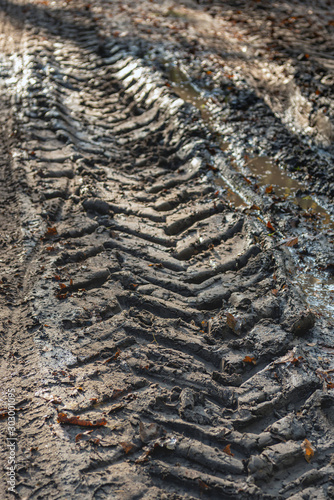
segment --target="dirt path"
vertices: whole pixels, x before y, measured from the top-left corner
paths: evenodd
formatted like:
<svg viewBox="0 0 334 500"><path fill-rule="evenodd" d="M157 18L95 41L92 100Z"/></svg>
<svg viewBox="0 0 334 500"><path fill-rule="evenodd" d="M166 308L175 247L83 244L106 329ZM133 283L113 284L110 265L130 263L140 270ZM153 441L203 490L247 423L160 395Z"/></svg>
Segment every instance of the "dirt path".
<svg viewBox="0 0 334 500"><path fill-rule="evenodd" d="M74 0L66 2L3 3L1 13L1 105L1 265L1 406L3 499L12 497L7 480L8 458L15 457L15 496L22 499L179 499L330 498L333 494L333 358L331 321L308 305L300 287L293 282L296 269L295 234L314 253L320 240L322 268L331 269L330 229L323 238L302 240L307 224L313 238L316 230L317 216L303 217L289 200L271 201L271 192L262 193L236 163L248 150L244 127L222 108L219 92L209 111L222 128L220 137L202 113L177 95L181 93L167 77L166 55L177 46L189 51L186 41L165 39L161 54L157 54L170 2L87 4ZM214 179L218 172L246 201L237 209ZM331 150L323 151L324 145L295 133L300 147L314 148L321 169ZM230 159L220 145L229 133L236 155ZM193 84L200 54L184 68ZM139 6L152 24L145 38L139 17ZM15 429L9 434L10 401L15 397ZM272 110L268 120L282 138L289 127L278 126ZM217 23L217 14L202 11L203 21ZM188 3L183 10L192 8L195 21L202 7ZM245 80L236 103L247 101ZM269 154L259 132L257 147ZM285 134L281 148L286 156L289 143ZM312 185L315 193L330 200L331 192L322 193ZM173 18L188 25L176 9ZM14 456L9 445L16 440ZM197 85L207 84L198 75ZM207 78L214 70L204 68ZM298 215L298 225L289 223ZM264 112L263 101L257 111Z"/></svg>

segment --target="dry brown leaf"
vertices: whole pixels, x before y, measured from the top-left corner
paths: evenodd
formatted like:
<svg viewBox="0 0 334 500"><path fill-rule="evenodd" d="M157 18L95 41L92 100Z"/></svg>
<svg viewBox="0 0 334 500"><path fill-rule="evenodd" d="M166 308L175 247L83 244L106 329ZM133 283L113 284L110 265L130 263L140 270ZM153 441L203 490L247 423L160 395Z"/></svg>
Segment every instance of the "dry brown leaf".
<svg viewBox="0 0 334 500"><path fill-rule="evenodd" d="M121 445L125 453L126 454L127 454L134 448L134 444L130 442L120 442L119 444Z"/></svg>
<svg viewBox="0 0 334 500"><path fill-rule="evenodd" d="M61 411L58 415L57 421L62 424L79 425L79 426L90 427L99 427L104 426L107 424L107 420L104 418L102 418L92 422L88 420L84 420L79 417L76 416L68 417L66 413L62 412Z"/></svg>
<svg viewBox="0 0 334 500"><path fill-rule="evenodd" d="M48 228L47 229L47 230L45 234L47 235L45 236L50 236L55 235L57 234L57 230L56 227L50 227Z"/></svg>
<svg viewBox="0 0 334 500"><path fill-rule="evenodd" d="M234 331L236 330L237 324L237 320L231 313L227 312L226 315L227 321L227 325Z"/></svg>
<svg viewBox="0 0 334 500"><path fill-rule="evenodd" d="M8 417L8 411L6 410L0 410L0 419L4 419Z"/></svg>
<svg viewBox="0 0 334 500"><path fill-rule="evenodd" d="M75 437L75 442L77 442L82 439L83 435L83 433L78 433Z"/></svg>
<svg viewBox="0 0 334 500"><path fill-rule="evenodd" d="M284 244L284 246L291 247L292 247L298 244L298 236L296 237L294 237L287 240Z"/></svg>
<svg viewBox="0 0 334 500"><path fill-rule="evenodd" d="M204 482L200 479L198 479L198 483L201 490L204 491L209 489L209 486Z"/></svg>
<svg viewBox="0 0 334 500"><path fill-rule="evenodd" d="M256 361L255 357L246 355L244 359L243 358L243 362L248 363L255 365L256 365Z"/></svg>
<svg viewBox="0 0 334 500"><path fill-rule="evenodd" d="M227 444L223 450L223 452L224 452L230 456L234 456L234 455L231 451L230 446L231 448L231 444L228 444L228 446Z"/></svg>
<svg viewBox="0 0 334 500"><path fill-rule="evenodd" d="M311 444L308 439L305 439L302 444L302 446L304 449L304 455L307 462L310 462L314 455L314 451L312 448Z"/></svg>

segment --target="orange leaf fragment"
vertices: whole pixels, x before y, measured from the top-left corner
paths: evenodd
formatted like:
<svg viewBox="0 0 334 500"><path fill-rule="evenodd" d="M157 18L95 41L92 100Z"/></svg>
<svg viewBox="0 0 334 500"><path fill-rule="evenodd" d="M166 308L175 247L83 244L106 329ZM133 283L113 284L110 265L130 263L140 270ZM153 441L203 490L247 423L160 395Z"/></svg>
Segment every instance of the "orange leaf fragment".
<svg viewBox="0 0 334 500"><path fill-rule="evenodd" d="M296 237L290 238L289 240L284 243L284 246L290 247L294 246L298 244L298 236Z"/></svg>
<svg viewBox="0 0 334 500"><path fill-rule="evenodd" d="M227 324L234 332L237 326L237 320L231 313L227 312L226 315L227 320Z"/></svg>
<svg viewBox="0 0 334 500"><path fill-rule="evenodd" d="M223 449L223 453L224 452L230 456L234 456L234 455L231 451L230 446L231 448L231 444L229 444Z"/></svg>
<svg viewBox="0 0 334 500"><path fill-rule="evenodd" d="M273 189L273 187L271 184L269 187L268 185L265 189L265 193L268 194L272 193Z"/></svg>
<svg viewBox="0 0 334 500"><path fill-rule="evenodd" d="M244 359L243 358L243 362L248 363L255 365L256 365L256 361L255 357L246 355Z"/></svg>
<svg viewBox="0 0 334 500"><path fill-rule="evenodd" d="M275 230L271 222L269 221L268 220L266 227L267 225L267 228L273 231L275 231Z"/></svg>
<svg viewBox="0 0 334 500"><path fill-rule="evenodd" d="M209 488L209 487L205 482L200 479L198 479L198 482L199 486L202 491L210 489Z"/></svg>
<svg viewBox="0 0 334 500"><path fill-rule="evenodd" d="M276 289L272 289L271 291L274 296L277 296L278 292L278 290Z"/></svg>
<svg viewBox="0 0 334 500"><path fill-rule="evenodd" d="M63 283L59 283L60 290L61 289L65 289L66 287L67 286Z"/></svg>
<svg viewBox="0 0 334 500"><path fill-rule="evenodd" d="M62 412L60 412L57 419L58 423L64 424L77 425L87 427L99 427L104 426L107 424L107 420L104 418L102 418L92 422L88 420L84 420L79 417L76 416L68 417L66 413Z"/></svg>
<svg viewBox="0 0 334 500"><path fill-rule="evenodd" d="M75 438L75 442L77 442L82 439L83 435L84 434L80 433L76 435Z"/></svg>
<svg viewBox="0 0 334 500"><path fill-rule="evenodd" d="M74 285L73 284L73 279L70 279L70 286Z"/></svg>
<svg viewBox="0 0 334 500"><path fill-rule="evenodd" d="M57 230L56 227L49 227L48 229L47 227L46 235L51 236L51 235L55 235L57 234Z"/></svg>
<svg viewBox="0 0 334 500"><path fill-rule="evenodd" d="M125 453L126 454L127 454L134 448L134 444L129 442L120 442L119 444L121 445Z"/></svg>
<svg viewBox="0 0 334 500"><path fill-rule="evenodd" d="M312 448L311 444L308 439L305 439L302 444L302 446L304 449L304 455L307 462L310 462L312 458L314 455L314 451Z"/></svg>

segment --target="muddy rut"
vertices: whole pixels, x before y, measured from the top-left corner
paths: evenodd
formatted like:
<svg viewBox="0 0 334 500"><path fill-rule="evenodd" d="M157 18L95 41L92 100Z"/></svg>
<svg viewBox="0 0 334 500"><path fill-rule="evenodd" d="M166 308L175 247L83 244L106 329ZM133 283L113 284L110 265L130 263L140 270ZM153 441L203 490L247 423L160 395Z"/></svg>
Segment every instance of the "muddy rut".
<svg viewBox="0 0 334 500"><path fill-rule="evenodd" d="M278 211L252 190L240 172L231 170L213 132L202 119L200 112L175 94L158 67L144 59L145 41L102 35L89 5L73 0L67 4L39 2L28 4L1 3L1 256L1 378L3 391L1 405L3 498L13 497L7 486L7 389L16 388L16 498L179 499L331 498L333 494L333 353L331 325L308 305L301 288L291 281L295 272L292 233L284 231L284 224L272 235ZM244 207L236 208L212 178L219 172L247 200Z"/></svg>

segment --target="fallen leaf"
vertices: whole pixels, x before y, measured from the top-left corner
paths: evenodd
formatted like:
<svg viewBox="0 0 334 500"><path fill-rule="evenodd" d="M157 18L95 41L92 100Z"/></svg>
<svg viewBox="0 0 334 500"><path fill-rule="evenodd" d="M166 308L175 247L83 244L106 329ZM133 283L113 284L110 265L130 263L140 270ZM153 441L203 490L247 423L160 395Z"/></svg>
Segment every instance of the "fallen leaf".
<svg viewBox="0 0 334 500"><path fill-rule="evenodd" d="M248 363L255 365L256 365L256 361L255 357L246 355L244 359L243 358L243 362Z"/></svg>
<svg viewBox="0 0 334 500"><path fill-rule="evenodd" d="M266 227L267 225L267 228L273 231L275 231L275 230L271 222L269 221L268 220Z"/></svg>
<svg viewBox="0 0 334 500"><path fill-rule="evenodd" d="M284 244L284 246L291 247L292 247L298 244L298 235L297 237L293 237L288 239Z"/></svg>
<svg viewBox="0 0 334 500"><path fill-rule="evenodd" d="M265 189L265 193L268 194L272 193L273 189L273 187L271 184L269 187L268 185Z"/></svg>
<svg viewBox="0 0 334 500"><path fill-rule="evenodd" d="M304 455L307 462L310 462L312 458L314 455L314 451L312 448L311 444L308 439L305 439L302 444L302 446L304 449Z"/></svg>
<svg viewBox="0 0 334 500"><path fill-rule="evenodd" d="M56 235L57 234L57 230L56 227L49 227L46 232L45 235L48 236Z"/></svg>
<svg viewBox="0 0 334 500"><path fill-rule="evenodd" d="M88 420L84 420L79 417L76 416L68 417L66 413L62 412L60 412L57 419L58 423L64 424L77 425L85 427L99 427L104 426L107 424L107 420L104 418L102 418L92 422Z"/></svg>
<svg viewBox="0 0 334 500"><path fill-rule="evenodd" d="M227 312L226 315L227 320L227 324L234 332L237 326L237 320L231 313Z"/></svg>
<svg viewBox="0 0 334 500"><path fill-rule="evenodd" d="M118 443L120 444L125 452L125 454L127 454L131 451L132 451L135 446L133 443L127 442L122 442Z"/></svg>
<svg viewBox="0 0 334 500"><path fill-rule="evenodd" d="M198 479L198 483L200 488L202 491L210 489L209 488L209 486L204 482L200 479Z"/></svg>
<svg viewBox="0 0 334 500"><path fill-rule="evenodd" d="M234 456L234 455L231 451L230 449L231 445L232 444L228 444L228 446L227 444L223 450L223 452L224 452L230 456Z"/></svg>
<svg viewBox="0 0 334 500"><path fill-rule="evenodd" d="M272 289L271 291L274 296L277 296L278 292L278 290L276 289Z"/></svg>

